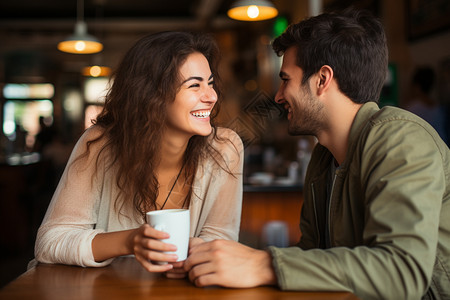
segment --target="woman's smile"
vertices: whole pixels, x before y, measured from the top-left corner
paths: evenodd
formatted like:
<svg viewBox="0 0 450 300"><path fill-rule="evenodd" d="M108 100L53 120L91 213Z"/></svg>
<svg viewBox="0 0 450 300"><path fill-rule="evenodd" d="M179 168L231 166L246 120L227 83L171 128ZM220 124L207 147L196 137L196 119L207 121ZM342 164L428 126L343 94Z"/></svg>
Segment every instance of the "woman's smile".
<svg viewBox="0 0 450 300"><path fill-rule="evenodd" d="M193 116L196 118L198 118L204 120L208 119L209 121L209 115L210 117L211 110L199 110L195 111L192 111L191 114Z"/></svg>

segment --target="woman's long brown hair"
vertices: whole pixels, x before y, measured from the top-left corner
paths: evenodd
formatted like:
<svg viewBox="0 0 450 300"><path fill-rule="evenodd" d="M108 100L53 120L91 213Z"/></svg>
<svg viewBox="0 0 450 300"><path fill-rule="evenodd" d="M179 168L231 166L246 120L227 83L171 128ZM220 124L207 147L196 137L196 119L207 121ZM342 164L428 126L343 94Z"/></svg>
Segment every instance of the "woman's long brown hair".
<svg viewBox="0 0 450 300"><path fill-rule="evenodd" d="M87 142L87 151L78 158L88 156L92 144L105 140L97 157L96 174L99 168L99 158L102 153L108 153L108 167L113 166L120 193L115 200L115 207L119 211L126 201L132 201L136 211L145 219L145 212L156 208L156 201L158 194L158 183L155 170L160 158L159 154L163 131L166 120L167 105L174 100L181 83L179 69L190 54L197 52L202 53L207 59L214 77L216 93L220 95L220 80L218 72L219 51L215 41L207 35L182 32L162 32L146 36L137 42L126 54L113 75L111 88L106 96L104 108L93 123L103 128L101 136ZM191 187L201 157L210 153L217 162L218 153L207 141L209 137L193 136L189 142L184 157L184 175L187 184ZM218 113L219 107L217 102L211 115L212 135L217 138L214 120Z"/></svg>

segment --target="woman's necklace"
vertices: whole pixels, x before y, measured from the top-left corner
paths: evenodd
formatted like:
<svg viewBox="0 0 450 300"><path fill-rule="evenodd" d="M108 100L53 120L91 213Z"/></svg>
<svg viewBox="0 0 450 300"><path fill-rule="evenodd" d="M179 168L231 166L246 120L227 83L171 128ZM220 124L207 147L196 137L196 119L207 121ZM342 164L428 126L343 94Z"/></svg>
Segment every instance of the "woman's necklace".
<svg viewBox="0 0 450 300"><path fill-rule="evenodd" d="M160 209L160 210L164 210L163 209L169 198L171 194L173 189L177 182L180 176L185 164L185 162L184 162L171 188L163 204Z"/></svg>

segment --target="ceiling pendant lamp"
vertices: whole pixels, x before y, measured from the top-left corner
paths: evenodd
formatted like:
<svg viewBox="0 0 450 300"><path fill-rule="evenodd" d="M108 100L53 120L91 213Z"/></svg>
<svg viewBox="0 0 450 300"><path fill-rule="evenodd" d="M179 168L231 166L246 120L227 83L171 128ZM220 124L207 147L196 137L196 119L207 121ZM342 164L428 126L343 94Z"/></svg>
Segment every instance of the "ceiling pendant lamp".
<svg viewBox="0 0 450 300"><path fill-rule="evenodd" d="M95 37L88 34L87 31L87 26L83 19L83 0L77 0L77 21L75 25L75 30L74 34L70 36L66 39L58 44L58 49L63 52L78 54L89 54L96 53L102 51L103 46Z"/></svg>
<svg viewBox="0 0 450 300"><path fill-rule="evenodd" d="M97 65L93 65L91 66L87 66L83 68L82 73L84 76L91 77L108 77L111 73L111 68L110 68L106 66Z"/></svg>
<svg viewBox="0 0 450 300"><path fill-rule="evenodd" d="M233 3L231 7L227 13L230 18L242 21L258 21L270 19L275 17L278 15L278 11L270 1L266 0L238 0Z"/></svg>

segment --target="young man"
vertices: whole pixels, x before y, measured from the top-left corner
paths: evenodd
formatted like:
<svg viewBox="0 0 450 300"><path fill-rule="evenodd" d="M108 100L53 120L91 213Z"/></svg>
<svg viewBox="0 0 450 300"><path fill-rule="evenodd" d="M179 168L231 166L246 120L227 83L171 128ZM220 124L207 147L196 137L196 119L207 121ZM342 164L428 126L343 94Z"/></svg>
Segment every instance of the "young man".
<svg viewBox="0 0 450 300"><path fill-rule="evenodd" d="M260 285L276 284L283 290L350 291L363 299L450 299L450 151L431 126L411 113L392 107L378 108L377 103L387 73L388 53L384 31L381 23L367 13L349 10L339 14L330 13L311 18L289 27L286 32L274 41L273 47L278 55L284 55L280 75L282 82L275 100L287 109L290 135L314 135L319 141L312 156L304 185L304 202L300 224L302 236L297 247L281 248L271 247L266 251L253 249L238 243L218 240L193 247L185 264L190 279L198 286L219 285L230 287L252 287Z"/></svg>

